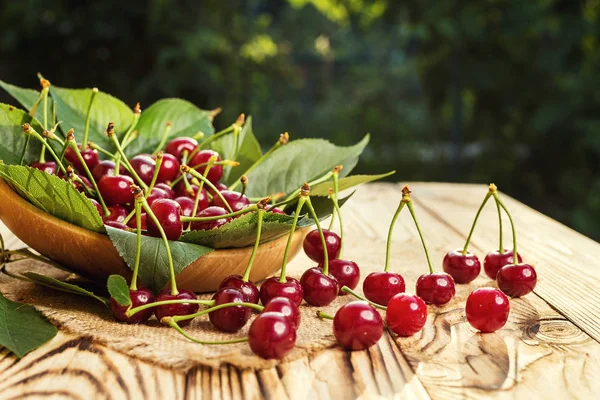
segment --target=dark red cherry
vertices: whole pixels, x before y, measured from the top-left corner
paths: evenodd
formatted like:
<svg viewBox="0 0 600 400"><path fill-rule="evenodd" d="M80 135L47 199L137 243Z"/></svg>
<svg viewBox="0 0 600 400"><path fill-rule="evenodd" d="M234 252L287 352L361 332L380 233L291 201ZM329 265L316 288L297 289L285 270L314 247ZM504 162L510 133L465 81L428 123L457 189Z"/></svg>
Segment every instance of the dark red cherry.
<svg viewBox="0 0 600 400"><path fill-rule="evenodd" d="M304 240L303 247L305 252L310 259L318 263L322 263L324 260L324 253L319 231L315 229L308 234ZM330 260L337 259L341 248L341 239L336 233L323 228L323 233L327 247L328 257Z"/></svg>
<svg viewBox="0 0 600 400"><path fill-rule="evenodd" d="M133 169L144 183L149 184L151 183L154 174L156 163L154 159L150 155L144 154L133 156L129 161Z"/></svg>
<svg viewBox="0 0 600 400"><path fill-rule="evenodd" d="M194 184L190 184L191 190L189 193L187 190L184 182L183 180L181 181L175 185L174 190L176 197L189 197L193 199L195 199L195 197L199 187L198 186Z"/></svg>
<svg viewBox="0 0 600 400"><path fill-rule="evenodd" d="M244 295L245 302L253 303L258 304L259 300L259 291L255 284L248 281L244 281L242 276L238 275L230 275L225 278L220 284L219 289L228 288L233 288L241 291Z"/></svg>
<svg viewBox="0 0 600 400"><path fill-rule="evenodd" d="M222 161L218 153L212 150L206 150L202 150L197 153L188 164L192 168L200 164L207 163L212 156L216 156L218 161ZM223 174L223 165L213 165L208 173L207 178L210 182L214 184L220 180ZM204 168L202 167L197 168L199 173L204 174Z"/></svg>
<svg viewBox="0 0 600 400"><path fill-rule="evenodd" d="M250 327L248 335L249 346L254 353L260 357L266 359L281 359L294 347L296 340L296 331L293 327L291 322L281 313L277 312L263 312L257 316Z"/></svg>
<svg viewBox="0 0 600 400"><path fill-rule="evenodd" d="M260 298L263 305L267 305L270 300L276 297L285 297L289 299L297 306L299 306L303 298L303 287L297 279L290 277L286 277L286 281L282 283L279 281L279 277L271 277L263 282L260 288Z"/></svg>
<svg viewBox="0 0 600 400"><path fill-rule="evenodd" d="M242 328L250 318L251 310L249 307L241 306L231 306L208 313L211 322L218 330L231 333L236 332ZM240 303L245 301L245 296L240 290L232 288L224 288L218 290L213 297L215 301L215 306L228 303L238 302Z"/></svg>
<svg viewBox="0 0 600 400"><path fill-rule="evenodd" d="M174 191L168 184L164 183L158 183L153 187L158 188L164 190L168 195L170 199L174 199L176 196L175 192Z"/></svg>
<svg viewBox="0 0 600 400"><path fill-rule="evenodd" d="M192 314L198 312L199 305L192 303L182 303L180 304L171 304L154 307L154 313L158 321L167 316L186 315ZM184 289L180 289L178 295L172 295L170 289L163 289L156 298L156 302L171 300L196 300L197 296L193 292ZM179 326L184 326L190 323L191 319L190 320L178 321Z"/></svg>
<svg viewBox="0 0 600 400"><path fill-rule="evenodd" d="M267 212L271 212L277 214L281 214L285 215L286 213L281 209L280 208L271 206L265 209Z"/></svg>
<svg viewBox="0 0 600 400"><path fill-rule="evenodd" d="M208 230L212 229L217 228L231 221L231 217L225 217L217 220L197 222L193 222L191 225L191 230ZM214 216L225 215L229 212L220 207L211 206L197 213L196 217L210 217Z"/></svg>
<svg viewBox="0 0 600 400"><path fill-rule="evenodd" d="M108 175L114 175L115 163L109 160L101 160L91 171L94 178L97 183L103 176ZM119 172L121 174L126 174L126 171L122 165L120 165Z"/></svg>
<svg viewBox="0 0 600 400"><path fill-rule="evenodd" d="M334 277L335 277L338 282L340 289L339 295L345 294L347 293L340 290L344 286L354 289L358 285L360 278L360 270L358 266L354 261L338 259L329 260L329 274ZM322 269L324 264L320 263L317 268Z"/></svg>
<svg viewBox="0 0 600 400"><path fill-rule="evenodd" d="M131 177L124 175L112 176L114 175L104 175L97 183L100 192L104 200L107 205L115 205L133 203L134 197L130 187L134 182Z"/></svg>
<svg viewBox="0 0 600 400"><path fill-rule="evenodd" d="M141 323L147 321L152 315L154 311L152 308L147 309L136 313L130 317L125 314L129 309L138 307L155 302L155 297L151 290L146 288L141 288L137 290L130 290L129 295L132 303L131 306L120 306L112 297L110 301L110 308L115 318L116 319L121 322L132 323Z"/></svg>
<svg viewBox="0 0 600 400"><path fill-rule="evenodd" d="M173 200L167 199L161 199L154 202L150 207L163 229L168 240L177 240L181 236L183 229L183 225L180 219L181 213L181 208L179 204ZM147 230L150 235L156 237L161 237L160 231L151 218L148 218L147 223Z"/></svg>
<svg viewBox="0 0 600 400"><path fill-rule="evenodd" d="M88 148L83 151L79 145L78 147L80 150L81 155L90 171L99 163L99 159L98 152L88 147ZM76 153L71 146L68 146L64 154L64 156L75 169L81 173L83 173L85 170Z"/></svg>
<svg viewBox="0 0 600 400"><path fill-rule="evenodd" d="M222 183L218 182L212 184L216 187L219 192L226 190L228 190L228 186ZM208 192L214 197L215 196L215 192L211 189L213 188L207 188Z"/></svg>
<svg viewBox="0 0 600 400"><path fill-rule="evenodd" d="M244 195L235 191L223 190L224 191L219 191L234 213L247 207L250 203L249 199ZM227 207L219 195L213 197L211 205L219 207L226 208Z"/></svg>
<svg viewBox="0 0 600 400"><path fill-rule="evenodd" d="M176 157L177 161L181 161L182 157L184 151L187 151L188 155L192 153L197 147L198 143L195 139L188 137L178 137L173 139L168 143L166 147L165 152L171 154Z"/></svg>
<svg viewBox="0 0 600 400"><path fill-rule="evenodd" d="M427 315L427 307L423 300L417 296L400 293L390 299L386 312L386 323L391 330L398 335L404 337L411 336L420 331L426 323Z"/></svg>
<svg viewBox="0 0 600 400"><path fill-rule="evenodd" d="M141 214L141 229L143 230L147 230L147 213L143 212ZM127 226L134 229L137 229L137 224L135 215L128 221Z"/></svg>
<svg viewBox="0 0 600 400"><path fill-rule="evenodd" d="M484 260L484 271L489 278L495 280L497 276L499 269L508 264L513 264L513 251L504 250L504 252L494 251L487 254ZM522 258L519 253L518 258L518 262L521 263L522 262Z"/></svg>
<svg viewBox="0 0 600 400"><path fill-rule="evenodd" d="M332 303L335 299L340 289L338 282L332 275L325 275L322 270L317 267L313 267L305 271L301 277L300 282L302 286L304 300L311 305L316 306L326 306Z"/></svg>
<svg viewBox="0 0 600 400"><path fill-rule="evenodd" d="M537 274L535 270L531 265L524 263L520 263L518 264L509 264L502 267L497 274L497 280L498 288L507 295L511 297L519 297L524 296L531 292L535 288L537 281Z"/></svg>
<svg viewBox="0 0 600 400"><path fill-rule="evenodd" d="M174 180L178 176L179 172L180 164L178 160L174 155L168 153L164 153L162 161L157 178L157 182L165 182Z"/></svg>
<svg viewBox="0 0 600 400"><path fill-rule="evenodd" d="M383 305L387 305L390 299L397 294L405 292L405 281L401 275L393 272L371 272L365 279L363 283L363 293L367 299L377 304Z"/></svg>
<svg viewBox="0 0 600 400"><path fill-rule="evenodd" d="M92 185L88 178L82 175L77 175L80 181L72 180L70 181L73 186L80 192L84 193L84 189L82 184L81 181L88 189L92 189Z"/></svg>
<svg viewBox="0 0 600 400"><path fill-rule="evenodd" d="M112 206L108 206L108 210L110 211L110 215L104 215L103 218L104 223L108 222L109 221L117 222L121 222L125 220L125 218L129 215L129 211L124 206L118 205L114 205Z"/></svg>
<svg viewBox="0 0 600 400"><path fill-rule="evenodd" d="M121 222L110 220L105 220L104 223L104 225L119 229L124 230L128 230L128 226L124 224Z"/></svg>
<svg viewBox="0 0 600 400"><path fill-rule="evenodd" d="M343 306L336 312L333 323L333 332L338 342L345 348L349 350L364 350L376 344L383 334L384 326L381 316L377 310L365 301L353 301Z"/></svg>
<svg viewBox="0 0 600 400"><path fill-rule="evenodd" d="M99 202L94 199L90 198L89 199L90 201L94 206L100 215L100 217L103 217L104 213L103 214L103 210Z"/></svg>
<svg viewBox="0 0 600 400"><path fill-rule="evenodd" d="M277 297L271 299L265 307L262 312L277 312L283 314L291 323L293 328L297 330L300 325L301 319L301 314L298 307L288 298L284 297Z"/></svg>
<svg viewBox="0 0 600 400"><path fill-rule="evenodd" d="M153 187L150 193L147 197L146 200L148 204L148 205L152 205L155 201L162 199L170 199L168 193L164 191L165 190L159 188Z"/></svg>
<svg viewBox="0 0 600 400"><path fill-rule="evenodd" d="M474 290L467 298L465 310L467 320L471 326L480 331L485 333L494 332L501 328L506 324L510 310L510 304L508 299L504 293L498 289L487 287Z"/></svg>
<svg viewBox="0 0 600 400"><path fill-rule="evenodd" d="M455 296L455 283L453 277L446 273L433 273L431 274L424 274L419 277L416 284L416 294L427 304L432 304L438 306L448 303Z"/></svg>
<svg viewBox="0 0 600 400"><path fill-rule="evenodd" d="M194 200L188 197L178 197L174 199L181 207L182 216L192 216L193 212L194 204Z"/></svg>
<svg viewBox="0 0 600 400"><path fill-rule="evenodd" d="M464 256L462 253L462 249L459 248L449 251L443 259L443 267L444 271L452 276L457 284L461 284L468 283L474 280L479 275L481 268L480 262L476 255L468 251Z"/></svg>
<svg viewBox="0 0 600 400"><path fill-rule="evenodd" d="M52 161L47 161L45 162L35 162L29 165L31 167L47 173L51 175L55 174L57 169L57 165L56 162Z"/></svg>

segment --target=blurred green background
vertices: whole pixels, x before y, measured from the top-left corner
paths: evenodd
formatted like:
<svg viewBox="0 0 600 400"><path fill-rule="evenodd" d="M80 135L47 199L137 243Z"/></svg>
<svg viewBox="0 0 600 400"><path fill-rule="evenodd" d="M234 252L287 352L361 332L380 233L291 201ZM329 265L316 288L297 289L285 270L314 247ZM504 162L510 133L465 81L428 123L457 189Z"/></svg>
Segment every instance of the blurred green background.
<svg viewBox="0 0 600 400"><path fill-rule="evenodd" d="M0 1L0 79L22 86L38 87L36 72L40 71L55 84L67 87L98 87L132 105L139 100L145 107L161 97L183 97L206 109L221 106L225 109L216 121L217 128L229 125L241 111L253 115L256 134L265 147L271 145L282 131L289 131L292 137L324 137L342 145L357 142L367 131L372 133L371 143L356 172L372 173L398 169L392 180L413 180L494 183L512 196L596 239L600 239L600 0L288 0L128 1L104 0L100 2L22 0ZM0 102L13 102L3 92Z"/></svg>

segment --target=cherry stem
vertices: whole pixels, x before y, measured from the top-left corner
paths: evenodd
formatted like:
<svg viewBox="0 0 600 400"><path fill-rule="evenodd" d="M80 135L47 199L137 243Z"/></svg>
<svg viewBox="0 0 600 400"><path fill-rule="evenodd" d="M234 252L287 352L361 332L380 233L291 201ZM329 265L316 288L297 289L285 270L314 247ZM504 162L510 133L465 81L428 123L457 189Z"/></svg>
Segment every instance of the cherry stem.
<svg viewBox="0 0 600 400"><path fill-rule="evenodd" d="M155 149L152 153L155 157L158 153L165 145L169 136L172 126L172 124L169 120L166 124L161 140Z"/></svg>
<svg viewBox="0 0 600 400"><path fill-rule="evenodd" d="M318 318L322 319L326 319L333 320L334 318L333 316L329 314L322 311L317 311L316 314Z"/></svg>
<svg viewBox="0 0 600 400"><path fill-rule="evenodd" d="M150 183L150 184L146 190L146 195L148 196L151 192L156 183L159 174L163 159L163 154L164 153L160 152L156 155L156 159L155 168L152 179ZM115 170L117 170L116 167Z"/></svg>
<svg viewBox="0 0 600 400"><path fill-rule="evenodd" d="M213 221L225 218L232 218L241 215L246 214L253 211L256 211L259 207L255 204L252 205L238 211L226 214L203 217L195 217L181 216L180 219L183 222L204 222Z"/></svg>
<svg viewBox="0 0 600 400"><path fill-rule="evenodd" d="M202 316L218 310L222 309L236 306L247 307L254 309L260 312L265 308L260 305L254 303L244 302L230 302L228 303L220 304L204 310L197 312L193 314L185 315L179 315L171 317L175 322L187 320Z"/></svg>
<svg viewBox="0 0 600 400"><path fill-rule="evenodd" d="M500 205L495 197L494 198L497 208L499 223L499 253L502 254L504 253L503 242L503 231L502 216L501 209Z"/></svg>
<svg viewBox="0 0 600 400"><path fill-rule="evenodd" d="M19 255L24 257L33 259L37 261L45 263L54 267L60 270L73 273L61 265L45 257L37 255L33 253L27 248L21 248L23 249L9 250L4 250L0 255L0 261L6 256L15 255ZM18 259L13 261L19 261Z"/></svg>
<svg viewBox="0 0 600 400"><path fill-rule="evenodd" d="M332 177L333 173L334 172L330 171L326 173L326 174L319 178L310 182L308 182L308 185L312 187L313 186L324 182L328 180ZM301 190L301 188L298 188L287 197L285 201L286 202L297 197Z"/></svg>
<svg viewBox="0 0 600 400"><path fill-rule="evenodd" d="M415 214L412 200L408 199L407 205L420 237L423 247L425 253L429 268L431 274L435 273L430 258L428 250L426 246L424 238Z"/></svg>
<svg viewBox="0 0 600 400"><path fill-rule="evenodd" d="M141 245L142 227L141 214L142 202L136 198L134 211L136 218L136 254L132 277L130 286L130 290L137 290L137 281L139 266L141 255Z"/></svg>
<svg viewBox="0 0 600 400"><path fill-rule="evenodd" d="M141 111L140 104L136 103L134 107L134 119L132 123L125 134L122 139L122 148L124 149L137 137L137 133L134 136L135 128L141 116Z"/></svg>
<svg viewBox="0 0 600 400"><path fill-rule="evenodd" d="M512 217L511 214L507 208L500 199L498 193L494 191L493 195L495 199L502 208L506 213L510 221L513 238L513 264L516 265L518 264L517 241L515 225Z"/></svg>
<svg viewBox="0 0 600 400"><path fill-rule="evenodd" d="M259 208L257 212L257 229L256 238L253 249L244 274L242 278L243 282L248 282L252 267L253 263L255 259L260 242L261 237L263 217L265 212L263 208Z"/></svg>
<svg viewBox="0 0 600 400"><path fill-rule="evenodd" d="M41 95L43 106L43 127L42 127L45 131L47 128L47 102L48 98L49 86L47 86L42 88ZM41 150L40 151L39 162L43 163L44 161L45 163L45 156L46 146L42 146ZM43 138L44 142L46 142L46 138Z"/></svg>
<svg viewBox="0 0 600 400"><path fill-rule="evenodd" d="M42 143L42 146L47 148L49 152L55 160L61 172L66 175L66 169L52 148L40 135L30 124L26 123L21 126L23 130L27 135L32 135L38 140Z"/></svg>
<svg viewBox="0 0 600 400"><path fill-rule="evenodd" d="M492 194L492 192L488 192L485 197L482 203L477 212L469 233L467 239L463 248L462 255L466 255L468 250L468 246L470 242L473 233L477 222L482 210Z"/></svg>
<svg viewBox="0 0 600 400"><path fill-rule="evenodd" d="M286 273L288 257L294 232L295 232L299 216L306 200L305 196L300 195L298 201L292 224L288 238L284 254L279 282L284 284L286 281Z"/></svg>
<svg viewBox="0 0 600 400"><path fill-rule="evenodd" d="M118 153L120 157L117 160L116 164L121 160L121 158L129 171L136 182L142 189L147 190L148 186L141 179L135 171L127 158L114 132L110 135L110 138L116 148ZM118 175L119 167L116 165L115 170L116 175Z"/></svg>
<svg viewBox="0 0 600 400"><path fill-rule="evenodd" d="M123 224L127 225L127 224L135 214L135 209L128 214L122 222Z"/></svg>
<svg viewBox="0 0 600 400"><path fill-rule="evenodd" d="M19 165L23 165L25 157L27 150L31 137L30 135L27 135L26 138L25 144L24 144L22 152L20 158Z"/></svg>
<svg viewBox="0 0 600 400"><path fill-rule="evenodd" d="M82 147L84 150L87 146L88 142L89 127L91 119L91 113L94 101L96 96L98 92L98 88L93 88L88 106L86 117L84 130L82 142Z"/></svg>
<svg viewBox="0 0 600 400"><path fill-rule="evenodd" d="M117 155L116 155L112 153L100 146L95 143L89 142L88 143L88 147L99 152L112 159L115 159L121 156Z"/></svg>
<svg viewBox="0 0 600 400"><path fill-rule="evenodd" d="M339 171L337 166L333 172L333 176L334 192L332 197L333 205L339 220L340 236L340 247L339 258L342 259L344 237L343 232L343 227L342 216L338 201L339 189ZM332 218L333 221L333 215Z"/></svg>
<svg viewBox="0 0 600 400"><path fill-rule="evenodd" d="M222 161L217 161L212 164L214 166L218 165L227 166L239 166L239 162L228 160L220 160ZM170 182L169 186L173 188L174 186L182 180L184 175L179 175L177 178ZM208 162L204 163L202 163L189 168L196 170L197 170L208 165Z"/></svg>
<svg viewBox="0 0 600 400"><path fill-rule="evenodd" d="M196 214L198 210L199 203L205 181L201 181L199 185L198 184L198 189L195 197L193 210L192 215L192 216L196 216ZM206 179L214 163L215 161L216 163L217 157L215 156L211 156L208 161L203 175Z"/></svg>
<svg viewBox="0 0 600 400"><path fill-rule="evenodd" d="M386 249L386 259L385 263L384 272L387 272L390 268L391 248L392 236L394 227L397 219L405 204L405 202L401 201L392 219L388 233Z"/></svg>
<svg viewBox="0 0 600 400"><path fill-rule="evenodd" d="M163 323L167 324L173 328L186 338L196 343L204 345L220 345L241 343L249 341L247 337L235 339L226 340L222 341L208 341L199 339L192 336L188 334L178 325L176 321L169 317L165 317Z"/></svg>
<svg viewBox="0 0 600 400"><path fill-rule="evenodd" d="M310 198L307 194L306 197L306 204L315 223L319 232L320 237L323 248L324 255L323 270L323 274L328 277L329 260L327 248L327 244L317 215L311 202Z"/></svg>
<svg viewBox="0 0 600 400"><path fill-rule="evenodd" d="M192 169L187 166L183 166L182 171L184 174L188 172L194 177L198 179L212 189L215 194L219 197L230 213L234 212L229 204L225 199L219 190L206 178L195 170Z"/></svg>
<svg viewBox="0 0 600 400"><path fill-rule="evenodd" d="M206 146L217 139L231 132L235 129L235 123L228 127L210 136L203 141L194 149L190 155L190 158L194 156L195 155Z"/></svg>
<svg viewBox="0 0 600 400"><path fill-rule="evenodd" d="M352 295L358 299L367 302L376 308L384 310L387 310L387 307L376 303L369 300L355 291L346 286L342 286L341 290Z"/></svg>
<svg viewBox="0 0 600 400"><path fill-rule="evenodd" d="M137 313L150 308L166 305L183 304L197 304L206 306L211 307L215 304L215 300L181 299L175 299L173 300L166 300L155 302L150 303L134 308L129 309L126 313L127 316L130 317Z"/></svg>

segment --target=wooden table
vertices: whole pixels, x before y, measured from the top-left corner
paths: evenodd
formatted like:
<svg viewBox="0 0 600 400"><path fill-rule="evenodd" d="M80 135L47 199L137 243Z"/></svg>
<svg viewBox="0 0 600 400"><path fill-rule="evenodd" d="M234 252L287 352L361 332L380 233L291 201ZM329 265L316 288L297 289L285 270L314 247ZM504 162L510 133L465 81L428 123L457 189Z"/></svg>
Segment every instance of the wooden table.
<svg viewBox="0 0 600 400"><path fill-rule="evenodd" d="M173 371L125 356L88 339L61 332L49 343L19 360L4 350L0 351L0 399L43 398L90 399L249 398L296 399L319 398L427 398L440 399L463 398L543 398L547 399L596 398L600 395L600 244L507 197L506 202L516 220L521 254L537 268L539 279L535 292L522 299L511 300L511 316L504 330L491 334L477 334L464 320L464 299L474 287L493 284L482 276L471 285L459 285L456 301L441 309L431 308L428 323L422 332L411 338L397 339L387 332L377 345L367 351L347 352L334 348L266 370L239 370L232 367L212 368L197 366L184 373ZM443 256L450 249L462 246L475 213L487 189L484 185L416 183L412 186L415 208L435 263L440 269ZM390 220L400 198L400 185L375 184L361 187L344 209L346 225L346 254L359 262L364 271L381 269L385 256L385 241ZM393 269L402 273L407 281L407 291L414 292L415 279L428 268L410 216L403 213L399 219L393 241ZM497 248L497 219L494 206L490 202L473 237L471 248L481 259L486 252ZM9 248L19 245L18 240L2 227ZM506 222L506 247L510 247L510 233ZM302 255L293 262L306 262Z"/></svg>

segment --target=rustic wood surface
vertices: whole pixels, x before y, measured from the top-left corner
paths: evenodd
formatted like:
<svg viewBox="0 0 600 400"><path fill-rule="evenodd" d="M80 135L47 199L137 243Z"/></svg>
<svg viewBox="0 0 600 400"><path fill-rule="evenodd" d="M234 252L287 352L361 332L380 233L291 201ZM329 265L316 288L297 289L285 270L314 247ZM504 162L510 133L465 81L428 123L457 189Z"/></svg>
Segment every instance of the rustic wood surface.
<svg viewBox="0 0 600 400"><path fill-rule="evenodd" d="M481 398L543 399L597 398L600 393L600 297L600 245L553 220L505 196L506 205L514 213L519 237L519 252L537 268L539 280L535 292L522 299L511 300L511 315L505 328L493 334L479 334L466 323L464 316L464 300L475 287L494 284L482 275L474 283L458 286L456 299L442 308L430 308L430 314L424 330L413 337L400 339L388 333L369 351L349 352L334 348L266 370L195 367L186 372L173 371L131 358L85 338L61 331L55 339L19 360L5 349L0 351L0 399L48 398L67 399L165 399L201 398L252 399L362 398L427 399ZM450 249L462 246L476 210L487 190L486 186L430 183L411 184L416 212L437 269L441 269L442 256ZM374 184L361 187L343 210L346 230L346 255L357 260L364 273L382 268L385 257L385 241L390 220L400 198L400 185ZM415 279L428 269L414 226L407 213L399 218L393 239L392 268L405 276L408 292L414 292ZM495 208L490 204L483 213L470 247L480 258L497 247L498 228ZM0 227L9 248L19 246L19 242L4 226ZM505 220L505 247L511 247L509 226ZM293 262L307 262L301 256Z"/></svg>

